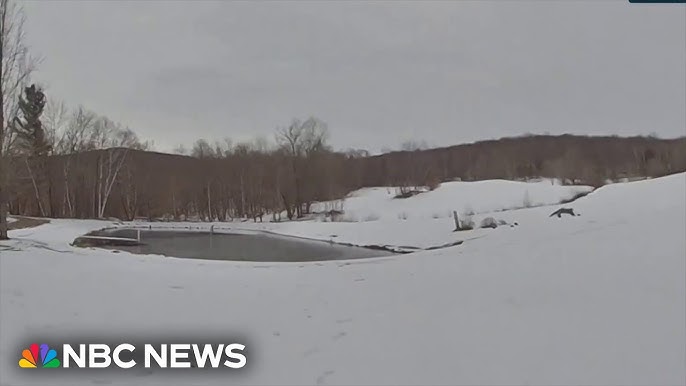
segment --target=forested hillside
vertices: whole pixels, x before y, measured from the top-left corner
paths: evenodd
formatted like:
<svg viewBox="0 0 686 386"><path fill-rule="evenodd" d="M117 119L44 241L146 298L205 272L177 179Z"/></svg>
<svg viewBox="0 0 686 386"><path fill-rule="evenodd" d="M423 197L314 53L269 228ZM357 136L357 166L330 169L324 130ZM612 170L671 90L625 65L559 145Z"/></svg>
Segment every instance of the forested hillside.
<svg viewBox="0 0 686 386"><path fill-rule="evenodd" d="M336 152L326 145L325 127L317 120L306 120L278 132L275 145L261 141L235 144L228 142L213 145L201 140L194 145L189 155L167 154L140 150L146 148L130 132L116 131L119 141L101 141L118 146L109 148L84 144L45 156L15 155L10 161L10 212L19 215L86 218L109 217L132 219L136 217L217 220L245 217L269 220L273 213L285 211L288 217L296 218L309 213L311 202L343 198L348 192L362 187L393 186L409 191L417 187L435 188L440 182L449 180L516 179L535 177L555 177L564 181L599 186L609 179L667 175L686 170L686 138L666 139L641 137L529 136L498 139L435 149L398 151L370 157L365 151Z"/></svg>

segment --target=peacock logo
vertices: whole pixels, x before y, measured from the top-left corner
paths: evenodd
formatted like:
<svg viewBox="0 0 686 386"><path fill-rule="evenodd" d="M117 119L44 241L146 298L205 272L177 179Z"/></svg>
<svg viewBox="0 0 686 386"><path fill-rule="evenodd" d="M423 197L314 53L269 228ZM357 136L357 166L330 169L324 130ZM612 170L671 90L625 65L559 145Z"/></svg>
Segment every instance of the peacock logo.
<svg viewBox="0 0 686 386"><path fill-rule="evenodd" d="M22 356L18 363L21 368L37 368L41 367L48 368L59 368L61 365L60 361L57 357L57 353L54 349L50 349L47 344L39 344L34 343L29 346L29 349L23 349ZM40 352L40 361L38 361Z"/></svg>

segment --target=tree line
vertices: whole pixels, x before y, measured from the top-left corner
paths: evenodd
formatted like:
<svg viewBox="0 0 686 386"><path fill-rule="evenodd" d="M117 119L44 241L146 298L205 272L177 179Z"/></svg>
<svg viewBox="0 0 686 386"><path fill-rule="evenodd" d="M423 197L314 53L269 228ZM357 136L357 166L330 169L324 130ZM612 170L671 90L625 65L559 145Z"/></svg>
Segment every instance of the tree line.
<svg viewBox="0 0 686 386"><path fill-rule="evenodd" d="M435 189L441 182L453 180L520 179L543 177L558 178L567 183L601 185L611 179L666 175L686 170L686 138L662 139L651 137L606 137L531 135L430 149L410 143L404 144L402 150L374 156L363 150L335 151L329 144L329 131L325 122L314 117L303 120L295 119L288 125L275 130L273 139L261 138L244 142L198 140L187 148L180 147L175 155L149 151L150 144L139 140L133 131L81 107L69 112L63 104L47 103L41 90L30 85L20 99L20 114L13 127L16 136L9 161L9 209L14 214L45 217L191 220L208 221L229 221L237 218L258 221L302 218L310 213L314 202L339 200L355 189L374 186L396 186L401 199L420 189Z"/></svg>

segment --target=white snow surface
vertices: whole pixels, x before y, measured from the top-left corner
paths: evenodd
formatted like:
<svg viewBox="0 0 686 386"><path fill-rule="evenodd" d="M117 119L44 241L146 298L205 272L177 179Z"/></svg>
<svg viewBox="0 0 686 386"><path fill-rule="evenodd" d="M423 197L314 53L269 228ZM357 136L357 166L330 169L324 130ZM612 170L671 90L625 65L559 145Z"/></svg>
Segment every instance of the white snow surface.
<svg viewBox="0 0 686 386"><path fill-rule="evenodd" d="M548 217L559 205L475 215L477 224L486 215L520 225L453 233L452 219L418 215L449 209L440 198L442 188L403 201L409 219L400 221L381 206L373 206L381 221L342 223L305 222L215 224L221 231L269 231L289 235L362 244L381 244L424 248L463 240L463 245L382 258L308 263L251 263L167 258L72 247L68 245L76 236L114 223L103 221L54 220L40 227L11 231L12 241L0 243L0 385L163 384L588 384L686 384L686 173L656 179L608 185L564 207L573 207L580 217ZM22 348L37 339L47 337L57 342L66 337L113 337L120 341L133 337L172 337L180 341L199 333L243 339L248 347L248 367L228 372L163 370L60 371L23 370L17 364ZM523 194L501 203L496 199L484 204L503 181L473 184L489 188L467 200L476 212L522 201ZM535 203L540 197L530 188L530 197ZM153 224L153 226L189 226L185 224Z"/></svg>
<svg viewBox="0 0 686 386"><path fill-rule="evenodd" d="M536 206L556 204L563 200L571 199L580 193L588 193L594 189L589 186L575 186L561 185L555 180L544 179L534 182L528 182L501 180L490 180L470 182L455 181L443 183L433 191L422 193L403 199L394 198L400 191L395 187L386 187L364 188L351 193L342 201L343 219L347 221L358 222L378 220L415 219L421 218L428 219L452 217L452 212L456 211L461 214L482 213ZM323 211L330 207L324 203L314 206L314 210Z"/></svg>

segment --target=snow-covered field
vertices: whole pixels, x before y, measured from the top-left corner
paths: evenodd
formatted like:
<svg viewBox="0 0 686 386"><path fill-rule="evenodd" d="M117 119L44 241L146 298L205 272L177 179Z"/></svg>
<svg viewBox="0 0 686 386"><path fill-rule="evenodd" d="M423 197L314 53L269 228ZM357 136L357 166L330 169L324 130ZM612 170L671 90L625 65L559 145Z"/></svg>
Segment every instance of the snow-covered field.
<svg viewBox="0 0 686 386"><path fill-rule="evenodd" d="M482 213L527 207L556 204L563 200L574 198L578 194L593 191L591 186L565 186L554 180L545 179L535 182L526 182L499 180L493 180L470 182L445 182L433 191L416 195L405 199L393 199L399 193L395 187L381 187L361 189L350 194L345 199L330 205L323 204L315 205L314 210L341 209L345 212L342 220L354 222L403 219L408 220L452 217L452 211L463 213Z"/></svg>
<svg viewBox="0 0 686 386"><path fill-rule="evenodd" d="M379 245L402 251L432 248L463 240L487 236L489 231L481 229L457 234L452 232L455 228L452 211L457 211L463 220L469 213L477 226L485 216L500 219L512 218L505 210L556 204L562 201L571 199L580 194L592 192L591 186L563 186L548 180L529 183L499 180L472 182L446 182L435 190L404 199L395 199L396 189L392 187L365 188L351 193L342 203L338 201L313 205L312 211L323 211L335 207L345 211L334 223L321 224L322 220L331 221L321 216L309 221L301 221L278 223L254 223L250 221L241 223L182 223L168 222L151 224L158 228L188 228L207 231L213 225L215 231L232 232L249 230L268 231L291 236L365 246ZM148 227L149 223L125 223L126 226ZM511 222L517 221L517 215Z"/></svg>
<svg viewBox="0 0 686 386"><path fill-rule="evenodd" d="M0 244L0 385L49 384L592 384L686 384L686 173L657 179L605 186L570 204L580 217L547 217L559 205L486 213L493 210L520 207L526 192L533 205L557 202L570 192L551 184L508 191L510 182L454 183L406 200L389 200L384 190L358 193L344 202L346 212L375 213L379 221L329 223L319 222L216 224L231 230L266 230L283 234L361 244L379 244L425 248L463 240L463 245L384 258L310 263L246 263L165 258L69 247L68 243L85 232L112 224L107 222L59 220L34 228L11 231L12 241ZM232 372L192 371L56 371L48 378L17 367L21 348L39 337L113 337L120 341L132 337L173 337L179 340L196 335L242 337L248 347L248 368ZM452 219L435 213L466 210L469 204L477 222L487 215L520 225L453 233Z"/></svg>

